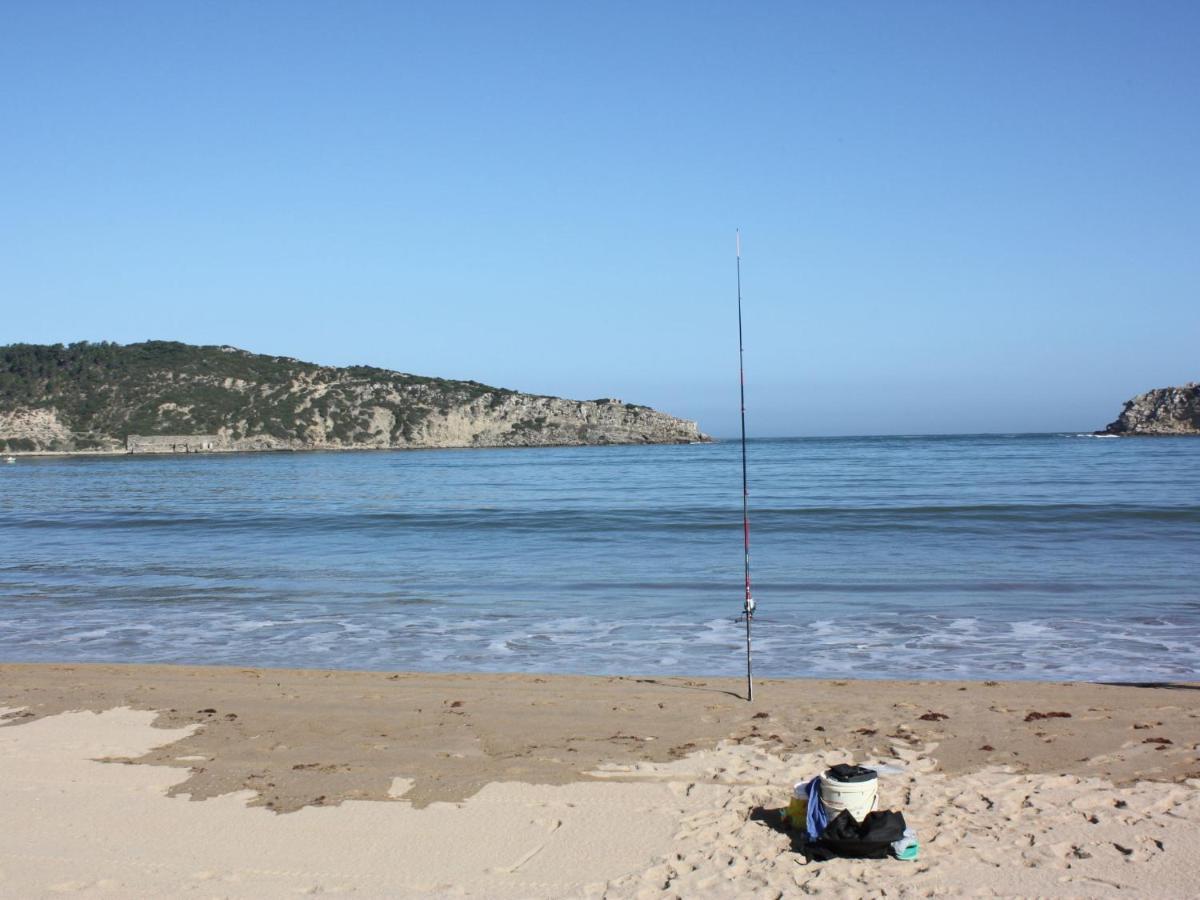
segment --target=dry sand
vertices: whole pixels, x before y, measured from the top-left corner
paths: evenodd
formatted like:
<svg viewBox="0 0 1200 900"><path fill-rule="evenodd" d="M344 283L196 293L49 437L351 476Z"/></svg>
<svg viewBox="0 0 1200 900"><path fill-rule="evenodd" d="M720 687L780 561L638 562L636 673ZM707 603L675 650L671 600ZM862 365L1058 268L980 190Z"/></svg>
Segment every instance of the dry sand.
<svg viewBox="0 0 1200 900"><path fill-rule="evenodd" d="M737 682L713 680L358 673L149 666L0 666L0 819L0 895L27 897L74 891L112 895L280 896L306 892L357 892L360 896L450 894L486 897L887 895L1193 896L1200 841L1200 692L1195 685L1147 687L1037 683L759 682L753 706L736 698ZM829 762L891 762L905 771L881 781L881 803L902 810L923 841L919 862L837 860L807 865L777 817L793 782L813 775Z"/></svg>

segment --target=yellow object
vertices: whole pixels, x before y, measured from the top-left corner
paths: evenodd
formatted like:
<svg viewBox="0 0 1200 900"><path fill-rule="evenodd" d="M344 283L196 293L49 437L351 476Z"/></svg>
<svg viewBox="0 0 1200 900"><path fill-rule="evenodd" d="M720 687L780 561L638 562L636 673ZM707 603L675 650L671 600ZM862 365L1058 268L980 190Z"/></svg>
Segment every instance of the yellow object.
<svg viewBox="0 0 1200 900"><path fill-rule="evenodd" d="M792 828L802 830L806 828L807 820L807 808L808 804L807 797L797 797L793 796L786 811L786 816L789 821Z"/></svg>

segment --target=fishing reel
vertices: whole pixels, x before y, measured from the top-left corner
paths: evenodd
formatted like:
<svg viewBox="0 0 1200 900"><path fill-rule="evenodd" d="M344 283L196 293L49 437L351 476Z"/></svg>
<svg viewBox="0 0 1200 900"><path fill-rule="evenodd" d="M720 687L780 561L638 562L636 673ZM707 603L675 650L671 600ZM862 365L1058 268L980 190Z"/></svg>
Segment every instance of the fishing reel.
<svg viewBox="0 0 1200 900"><path fill-rule="evenodd" d="M745 599L742 614L734 622L739 623L752 620L756 609L756 604L752 596L747 595Z"/></svg>

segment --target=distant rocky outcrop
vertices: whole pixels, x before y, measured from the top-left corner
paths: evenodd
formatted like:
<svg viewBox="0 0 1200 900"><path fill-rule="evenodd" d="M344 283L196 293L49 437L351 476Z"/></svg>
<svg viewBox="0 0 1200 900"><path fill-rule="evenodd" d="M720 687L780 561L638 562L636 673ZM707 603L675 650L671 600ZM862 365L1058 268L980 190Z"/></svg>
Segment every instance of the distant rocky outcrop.
<svg viewBox="0 0 1200 900"><path fill-rule="evenodd" d="M1200 383L1193 382L1182 386L1155 389L1139 395L1126 403L1120 416L1099 434L1128 436L1147 435L1200 435Z"/></svg>
<svg viewBox="0 0 1200 900"><path fill-rule="evenodd" d="M136 344L11 345L0 348L0 449L9 452L181 452L231 450L476 447L683 443L709 440L696 423L615 399L580 401L522 393L473 382L419 376L366 366L331 367L222 347L153 341Z"/></svg>

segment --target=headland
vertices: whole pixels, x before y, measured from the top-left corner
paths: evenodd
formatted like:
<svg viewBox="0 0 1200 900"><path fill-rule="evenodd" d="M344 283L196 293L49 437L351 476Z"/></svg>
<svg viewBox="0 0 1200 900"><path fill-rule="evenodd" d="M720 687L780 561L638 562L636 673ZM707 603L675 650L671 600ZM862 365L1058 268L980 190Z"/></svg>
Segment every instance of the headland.
<svg viewBox="0 0 1200 900"><path fill-rule="evenodd" d="M1125 403L1122 413L1099 434L1122 436L1157 436L1200 435L1200 383L1191 382L1182 386L1154 389L1138 395Z"/></svg>
<svg viewBox="0 0 1200 900"><path fill-rule="evenodd" d="M10 345L0 348L0 453L179 453L240 451L562 446L689 443L710 441L694 422L612 398L582 401L519 392L474 382L413 375L369 366L333 367L253 353L227 346L197 346L163 340L133 344Z"/></svg>

